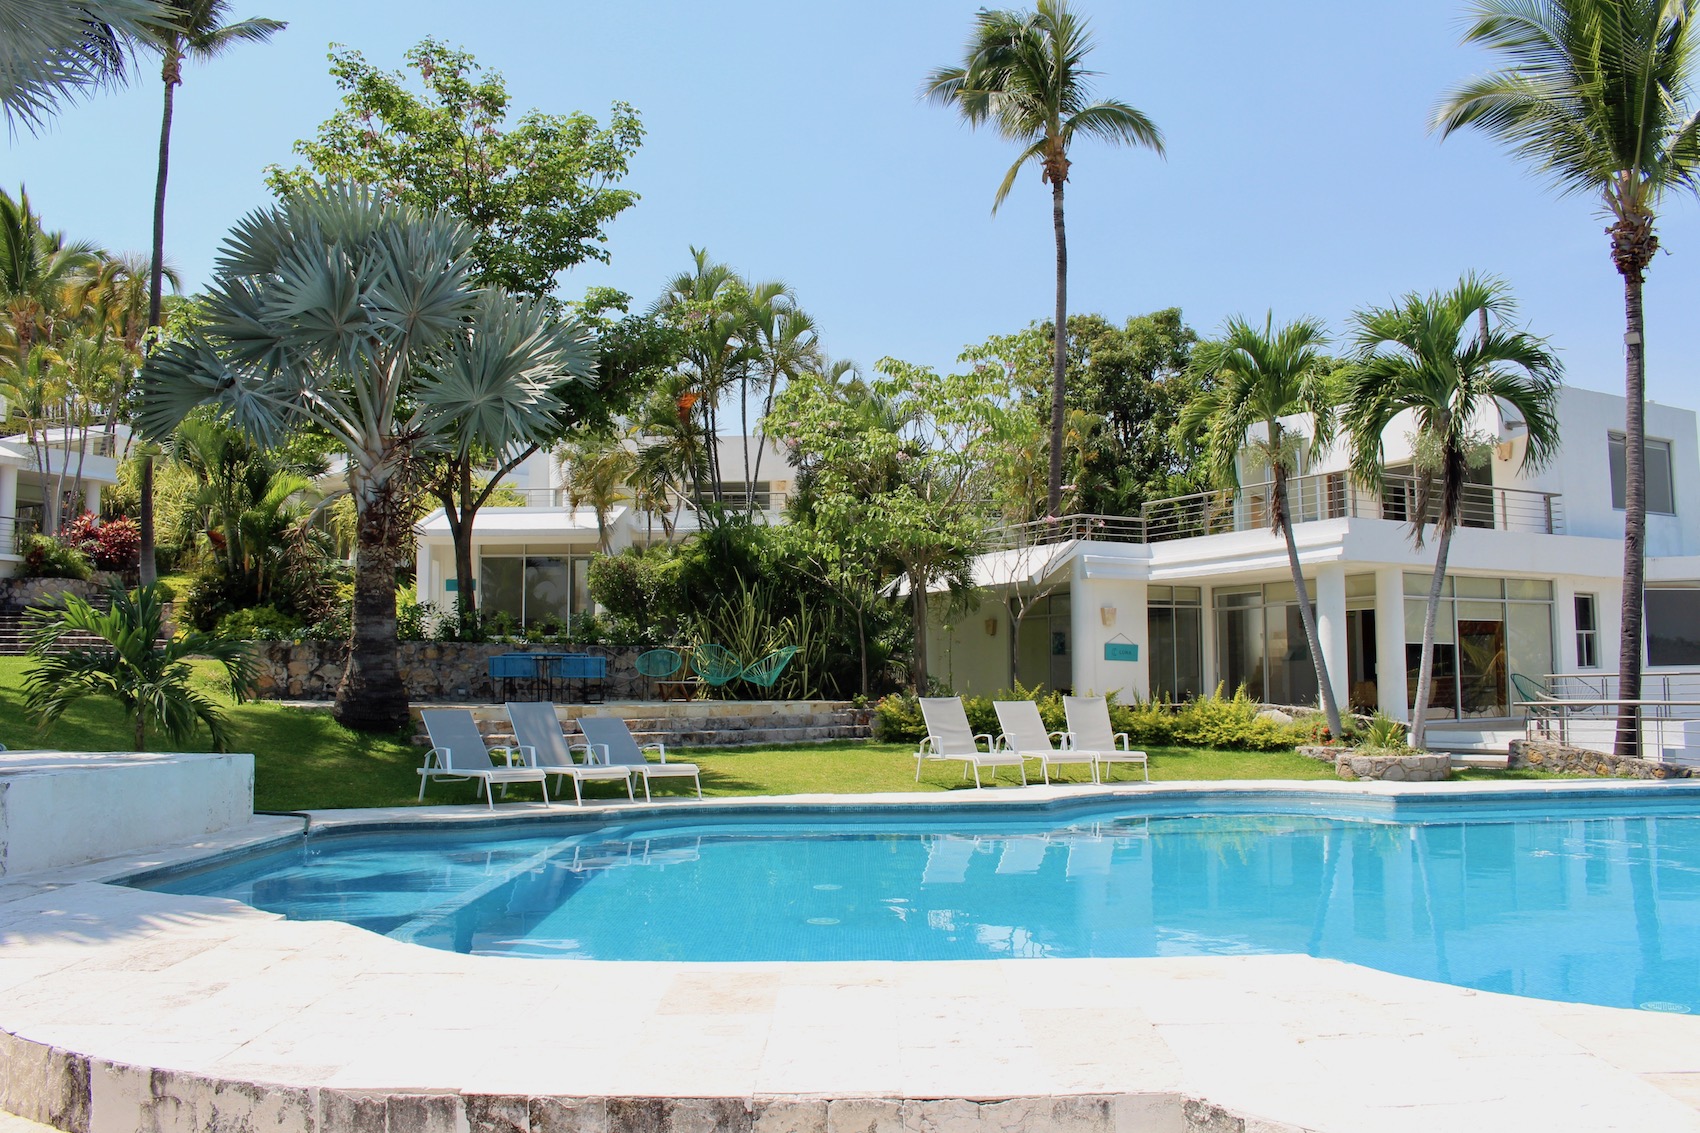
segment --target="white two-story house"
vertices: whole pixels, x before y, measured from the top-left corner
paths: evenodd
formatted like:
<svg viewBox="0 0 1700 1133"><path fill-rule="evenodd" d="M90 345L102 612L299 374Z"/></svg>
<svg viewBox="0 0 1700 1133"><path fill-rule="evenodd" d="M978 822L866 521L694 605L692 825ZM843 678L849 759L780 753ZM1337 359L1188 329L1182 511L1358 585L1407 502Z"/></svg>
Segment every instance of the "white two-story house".
<svg viewBox="0 0 1700 1133"><path fill-rule="evenodd" d="M1238 491L1152 503L1137 517L1072 517L1056 524L1032 524L1003 533L1004 546L975 563L983 597L977 609L942 613L929 629L933 674L960 691L989 692L1021 682L1133 697L1190 695L1244 684L1255 698L1273 704L1313 705L1318 693L1283 541L1267 524L1268 485L1247 483ZM1495 443L1466 492L1464 525L1454 536L1438 624L1434 718L1467 721L1511 717L1518 701L1513 675L1540 682L1553 673L1611 674L1617 667L1623 551L1623 397L1566 386L1558 404L1563 447L1544 470L1522 470L1523 423L1496 412L1475 425ZM1345 446L1338 444L1291 483L1301 570L1317 607L1320 642L1339 703L1408 720L1435 547L1414 548L1408 519L1414 506L1409 426L1396 421L1387 434L1388 478L1383 493L1370 494L1348 476ZM1646 418L1648 487L1646 661L1650 674L1700 668L1700 443L1694 411L1649 403Z"/></svg>
<svg viewBox="0 0 1700 1133"><path fill-rule="evenodd" d="M22 568L21 537L42 530L50 510L47 502L58 496L60 519L68 519L85 510L99 515L103 492L118 482L118 464L129 442L129 428L121 425L111 430L39 429L33 442L23 434L0 437L0 578L16 576Z"/></svg>

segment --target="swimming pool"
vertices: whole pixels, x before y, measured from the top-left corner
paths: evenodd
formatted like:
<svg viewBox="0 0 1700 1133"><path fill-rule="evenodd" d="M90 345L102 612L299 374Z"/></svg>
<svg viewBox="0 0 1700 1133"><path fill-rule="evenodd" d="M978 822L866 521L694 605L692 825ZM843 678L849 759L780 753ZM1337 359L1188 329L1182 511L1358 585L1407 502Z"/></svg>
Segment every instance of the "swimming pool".
<svg viewBox="0 0 1700 1133"><path fill-rule="evenodd" d="M500 956L705 961L913 960L1309 953L1459 986L1610 1006L1700 1012L1700 795L1666 790L1533 793L1516 797L1449 794L1400 799L1207 791L1037 807L743 808L737 813L702 810L634 821L569 821L478 833L443 829L309 837L279 850L197 871L134 879L133 883L174 893L229 897L297 919L337 919L424 946Z"/></svg>

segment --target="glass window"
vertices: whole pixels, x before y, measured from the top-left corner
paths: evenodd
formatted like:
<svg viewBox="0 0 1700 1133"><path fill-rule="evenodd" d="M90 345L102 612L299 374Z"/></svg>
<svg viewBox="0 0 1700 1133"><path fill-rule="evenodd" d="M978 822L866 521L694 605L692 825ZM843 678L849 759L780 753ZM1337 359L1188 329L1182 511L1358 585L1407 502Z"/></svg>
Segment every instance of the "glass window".
<svg viewBox="0 0 1700 1133"><path fill-rule="evenodd" d="M560 556L533 556L525 559L525 603L524 620L527 625L537 625L551 618L565 624L569 613L569 576L567 559Z"/></svg>
<svg viewBox="0 0 1700 1133"><path fill-rule="evenodd" d="M1373 574L1355 574L1346 576L1346 594L1348 598L1373 598L1375 594L1375 578Z"/></svg>
<svg viewBox="0 0 1700 1133"><path fill-rule="evenodd" d="M1648 664L1656 666L1700 666L1700 589L1670 589L1658 588L1645 591L1645 620L1648 648Z"/></svg>
<svg viewBox="0 0 1700 1133"><path fill-rule="evenodd" d="M488 616L505 613L517 620L522 620L524 613L524 558L516 556L495 556L485 555L480 558L479 597L478 602L483 615Z"/></svg>
<svg viewBox="0 0 1700 1133"><path fill-rule="evenodd" d="M1176 702L1200 695L1202 683L1202 611L1197 602L1198 589L1181 587L1172 590L1177 601L1148 601L1148 644L1150 660L1150 694L1153 698L1166 697ZM1172 593L1168 587L1151 587L1151 593ZM1189 593L1193 601L1184 601Z"/></svg>
<svg viewBox="0 0 1700 1133"><path fill-rule="evenodd" d="M1515 600L1551 601L1553 596L1553 585L1549 580L1506 579L1508 597Z"/></svg>
<svg viewBox="0 0 1700 1133"><path fill-rule="evenodd" d="M1672 453L1671 444L1668 440L1645 439L1646 510L1650 513L1675 514ZM1622 511L1626 505L1626 438L1623 433L1608 433L1609 465L1613 507Z"/></svg>
<svg viewBox="0 0 1700 1133"><path fill-rule="evenodd" d="M1597 595L1577 593L1574 598L1576 633L1576 663L1579 668L1598 668L1597 615Z"/></svg>
<svg viewBox="0 0 1700 1133"><path fill-rule="evenodd" d="M1148 589L1148 602L1168 604L1173 600L1173 588L1169 586L1151 585Z"/></svg>
<svg viewBox="0 0 1700 1133"><path fill-rule="evenodd" d="M1234 608L1221 610L1217 615L1218 633L1218 661L1220 675L1230 693L1244 684L1253 698L1264 698L1263 645L1263 611L1260 605L1244 609Z"/></svg>
<svg viewBox="0 0 1700 1133"><path fill-rule="evenodd" d="M1297 601L1297 593L1294 584L1290 582L1268 583L1264 588L1264 601L1268 604ZM1307 593L1313 588L1307 585Z"/></svg>
<svg viewBox="0 0 1700 1133"><path fill-rule="evenodd" d="M1201 605L1201 588L1195 587L1176 586L1173 591L1175 603L1185 605Z"/></svg>
<svg viewBox="0 0 1700 1133"><path fill-rule="evenodd" d="M1432 583L1432 572L1406 572L1403 577L1404 591L1407 596L1414 596L1427 599ZM1443 578L1441 593L1443 597L1452 595L1454 586L1454 578L1448 575Z"/></svg>
<svg viewBox="0 0 1700 1133"><path fill-rule="evenodd" d="M1508 661L1510 673L1517 674L1538 682L1543 682L1546 675L1553 672L1555 658L1551 606L1537 603L1511 603L1507 606L1508 642Z"/></svg>
<svg viewBox="0 0 1700 1133"><path fill-rule="evenodd" d="M1503 581L1497 578L1490 579L1471 577L1459 577L1454 580L1456 593L1459 597L1472 598L1501 599L1504 595Z"/></svg>

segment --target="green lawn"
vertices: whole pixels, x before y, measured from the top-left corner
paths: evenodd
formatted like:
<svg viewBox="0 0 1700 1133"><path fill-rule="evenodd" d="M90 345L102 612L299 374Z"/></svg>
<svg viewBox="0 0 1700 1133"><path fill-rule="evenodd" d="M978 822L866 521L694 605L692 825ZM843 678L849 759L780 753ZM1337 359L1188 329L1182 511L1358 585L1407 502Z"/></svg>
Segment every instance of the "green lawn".
<svg viewBox="0 0 1700 1133"><path fill-rule="evenodd" d="M232 748L256 755L256 809L281 810L410 805L416 802L423 751L402 737L374 737L344 730L327 712L292 708L269 703L250 703L229 708ZM965 785L955 764L926 764L920 785L914 782L914 746L842 741L794 748L770 747L694 749L678 755L702 766L704 793L715 796L811 793L850 793L962 789ZM38 733L24 717L21 688L26 659L0 657L0 742L11 748L47 747L77 750L128 749L129 729L114 703L91 699L78 704L50 733ZM1292 752L1261 753L1179 748L1151 748L1151 776L1157 781L1247 779L1321 780L1335 777L1330 767ZM428 803L473 802L476 786L437 781L427 789ZM1465 771L1457 777L1472 780L1551 778L1543 772ZM614 792L606 783L586 787L587 796L600 797ZM537 797L533 786L514 787L510 798ZM674 795L682 790L676 780L659 790ZM1082 769L1070 768L1066 778L1081 781ZM1014 782L1006 769L999 782ZM205 740L190 749L208 750Z"/></svg>

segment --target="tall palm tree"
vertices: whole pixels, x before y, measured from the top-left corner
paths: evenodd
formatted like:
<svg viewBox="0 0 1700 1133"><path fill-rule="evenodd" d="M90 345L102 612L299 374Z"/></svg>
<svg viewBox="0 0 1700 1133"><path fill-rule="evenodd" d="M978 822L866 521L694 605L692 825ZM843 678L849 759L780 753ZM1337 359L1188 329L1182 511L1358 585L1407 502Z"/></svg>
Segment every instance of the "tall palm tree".
<svg viewBox="0 0 1700 1133"><path fill-rule="evenodd" d="M630 483L636 473L636 458L622 438L603 432L580 431L557 449L567 476L567 503L574 509L587 504L593 509L597 523L600 551L606 554L610 549L609 515L621 501L633 498L634 490Z"/></svg>
<svg viewBox="0 0 1700 1133"><path fill-rule="evenodd" d="M1342 721L1319 638L1315 613L1301 570L1289 501L1288 478L1296 472L1301 448L1315 457L1331 443L1337 424L1336 394L1322 351L1328 340L1322 323L1307 317L1274 329L1271 313L1261 329L1237 316L1228 319L1222 338L1198 344L1192 363L1209 384L1183 411L1180 424L1189 437L1204 439L1210 475L1227 489L1238 489L1242 456L1251 456L1249 464L1267 467L1273 483L1269 526L1283 535L1302 620L1330 732L1335 737L1343 736ZM1309 418L1310 438L1288 430L1282 419L1298 414Z"/></svg>
<svg viewBox="0 0 1700 1133"><path fill-rule="evenodd" d="M1469 82L1446 96L1436 111L1433 126L1444 135L1472 126L1500 139L1554 182L1561 193L1596 197L1608 219L1611 257L1623 280L1626 325L1625 532L1618 698L1633 701L1641 696L1645 523L1645 352L1642 291L1646 271L1659 245L1653 228L1663 195L1675 189L1694 190L1700 162L1700 119L1692 112L1697 46L1693 4L1669 0L1476 0L1467 40L1504 54L1510 66ZM1618 718L1617 754L1631 757L1640 745L1631 707Z"/></svg>
<svg viewBox="0 0 1700 1133"><path fill-rule="evenodd" d="M547 439L563 406L560 387L594 371L589 331L553 318L542 303L475 286L471 230L445 213L425 215L365 187L341 185L297 191L241 220L226 243L197 325L152 354L142 374L138 425L152 440L166 436L200 405L211 404L265 446L301 426L322 428L345 450L358 526L350 652L335 706L339 720L356 730L393 731L407 720L407 696L396 667L395 573L403 540L412 528L411 467L418 454L469 436L529 443Z"/></svg>
<svg viewBox="0 0 1700 1133"><path fill-rule="evenodd" d="M260 17L230 22L230 0L155 0L163 18L158 24L144 30L142 42L160 54L163 89L163 108L156 174L147 326L160 327L164 266L164 230L171 133L176 87L183 82L183 64L187 61L204 62L218 57L240 42L264 42L287 25L281 21ZM153 492L153 463L151 455L144 454L140 488L141 580L144 585L155 579Z"/></svg>
<svg viewBox="0 0 1700 1133"><path fill-rule="evenodd" d="M1384 435L1396 416L1408 410L1413 416L1417 454L1417 497L1410 518L1415 546L1421 548L1427 523L1436 526L1436 557L1426 610L1410 739L1412 747L1423 748L1431 693L1435 628L1452 535L1461 520L1467 468L1485 453L1492 435L1479 433L1478 421L1505 406L1528 430L1521 468L1538 470L1557 452L1559 441L1556 402L1562 366L1543 340L1509 325L1515 303L1499 281L1470 274L1451 290L1423 295L1411 292L1392 307L1371 307L1354 314L1359 359L1351 372L1344 416L1351 442L1353 475L1372 490L1380 490L1385 478ZM1483 310L1494 316L1495 330L1477 319Z"/></svg>
<svg viewBox="0 0 1700 1133"><path fill-rule="evenodd" d="M1067 0L1038 0L1034 11L981 10L962 65L935 69L922 89L930 101L955 108L972 127L990 122L1003 137L1025 147L1005 175L994 198L993 213L1002 205L1023 165L1037 161L1043 181L1051 186L1056 262L1053 377L1048 502L1051 515L1061 508L1067 341L1067 249L1064 216L1064 187L1070 172L1069 147L1078 134L1164 153L1162 134L1146 115L1120 100L1093 100L1085 58L1094 45L1087 22L1070 10Z"/></svg>
<svg viewBox="0 0 1700 1133"><path fill-rule="evenodd" d="M823 360L816 321L797 305L791 291L776 282L752 288L749 316L755 356L753 367L762 384L761 410L753 437L745 423L745 508L753 514L755 507L755 483L760 480L761 463L766 445L766 420L772 409L775 395L783 383L812 367L819 366ZM749 456L752 438L755 450L753 464ZM744 411L748 413L748 393L746 389Z"/></svg>
<svg viewBox="0 0 1700 1133"><path fill-rule="evenodd" d="M31 660L25 680L25 706L44 730L60 719L68 708L88 695L115 698L133 723L135 751L146 751L149 727L180 745L192 742L199 727L205 725L217 750L227 750L228 734L219 704L193 685L190 657L211 658L222 667L232 696L240 702L253 691L257 667L246 643L215 638L195 631L170 637L162 632L164 600L158 586L143 587L130 594L115 585L110 592L110 608L103 611L76 594L66 594L62 608L36 611L28 631ZM99 645L64 647L59 644L66 634L98 638Z"/></svg>
<svg viewBox="0 0 1700 1133"><path fill-rule="evenodd" d="M89 90L124 79L133 42L159 23L160 14L153 0L0 0L0 107L9 125L38 129L52 112Z"/></svg>

